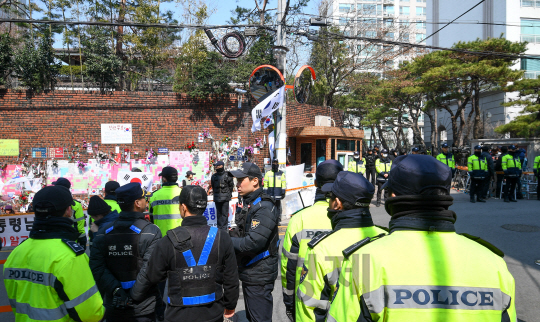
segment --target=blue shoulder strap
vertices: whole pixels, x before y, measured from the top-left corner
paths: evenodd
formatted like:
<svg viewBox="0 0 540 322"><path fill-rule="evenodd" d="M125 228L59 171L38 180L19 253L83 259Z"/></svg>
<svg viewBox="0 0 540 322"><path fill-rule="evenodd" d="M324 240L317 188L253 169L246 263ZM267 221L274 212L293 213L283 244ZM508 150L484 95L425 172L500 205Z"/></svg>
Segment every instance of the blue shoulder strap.
<svg viewBox="0 0 540 322"><path fill-rule="evenodd" d="M190 249L182 253L185 259L188 266L191 267L198 265L206 265L209 256L214 242L218 232L218 227L211 227L209 231L200 257L198 263L196 263L195 259Z"/></svg>

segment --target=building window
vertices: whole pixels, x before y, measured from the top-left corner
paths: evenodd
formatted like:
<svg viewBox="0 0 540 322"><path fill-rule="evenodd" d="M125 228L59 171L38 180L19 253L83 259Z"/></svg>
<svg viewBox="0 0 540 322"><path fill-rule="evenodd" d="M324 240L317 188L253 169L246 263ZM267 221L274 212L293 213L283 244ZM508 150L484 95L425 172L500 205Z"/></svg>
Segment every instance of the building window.
<svg viewBox="0 0 540 322"><path fill-rule="evenodd" d="M366 31L365 33L365 37L372 38L376 38L377 36L377 32L375 31Z"/></svg>
<svg viewBox="0 0 540 322"><path fill-rule="evenodd" d="M540 43L540 20L528 19L522 19L521 22L521 41L526 41L530 43L536 44Z"/></svg>
<svg viewBox="0 0 540 322"><path fill-rule="evenodd" d="M316 160L317 166L326 160L326 144L327 140L325 139L317 139L316 142Z"/></svg>
<svg viewBox="0 0 540 322"><path fill-rule="evenodd" d="M342 25L347 25L347 19L343 17L342 16L339 20L339 24Z"/></svg>
<svg viewBox="0 0 540 322"><path fill-rule="evenodd" d="M536 0L521 0L521 7L525 7L540 8L540 1Z"/></svg>
<svg viewBox="0 0 540 322"><path fill-rule="evenodd" d="M403 41L408 42L409 42L409 33L404 33L403 36Z"/></svg>
<svg viewBox="0 0 540 322"><path fill-rule="evenodd" d="M334 159L335 161L336 142L336 140L335 139L331 139L331 159Z"/></svg>
<svg viewBox="0 0 540 322"><path fill-rule="evenodd" d="M524 78L532 79L536 79L540 74L540 60L530 59L521 59L521 69L525 71Z"/></svg>
<svg viewBox="0 0 540 322"><path fill-rule="evenodd" d="M354 5L352 4L346 4L340 3L339 6L339 12L344 12L346 13L354 10Z"/></svg>
<svg viewBox="0 0 540 322"><path fill-rule="evenodd" d="M307 171L311 171L312 167L312 143L302 143L301 146L301 152L300 150L301 158L301 163L305 163L305 170Z"/></svg>
<svg viewBox="0 0 540 322"><path fill-rule="evenodd" d="M400 6L400 15L409 15L410 13L410 7L408 6Z"/></svg>
<svg viewBox="0 0 540 322"><path fill-rule="evenodd" d="M404 27L409 27L410 25L410 21L407 19L402 19L400 22L401 26Z"/></svg>
<svg viewBox="0 0 540 322"><path fill-rule="evenodd" d="M394 13L394 6L392 5L385 5L384 8L384 14L391 15L395 14Z"/></svg>
<svg viewBox="0 0 540 322"><path fill-rule="evenodd" d="M426 29L426 23L425 21L417 20L416 23L416 28L419 29Z"/></svg>
<svg viewBox="0 0 540 322"><path fill-rule="evenodd" d="M342 140L338 139L337 142L337 150L348 151L355 151L355 140Z"/></svg>
<svg viewBox="0 0 540 322"><path fill-rule="evenodd" d="M419 16L426 16L426 8L424 7L416 7L416 15Z"/></svg>
<svg viewBox="0 0 540 322"><path fill-rule="evenodd" d="M417 3L426 3L426 0L416 0Z"/></svg>
<svg viewBox="0 0 540 322"><path fill-rule="evenodd" d="M378 15L382 13L382 5L370 4L358 4L357 6L359 15L360 14L369 15Z"/></svg>
<svg viewBox="0 0 540 322"><path fill-rule="evenodd" d="M423 41L425 39L426 35L424 34L416 34L416 42L419 43Z"/></svg>

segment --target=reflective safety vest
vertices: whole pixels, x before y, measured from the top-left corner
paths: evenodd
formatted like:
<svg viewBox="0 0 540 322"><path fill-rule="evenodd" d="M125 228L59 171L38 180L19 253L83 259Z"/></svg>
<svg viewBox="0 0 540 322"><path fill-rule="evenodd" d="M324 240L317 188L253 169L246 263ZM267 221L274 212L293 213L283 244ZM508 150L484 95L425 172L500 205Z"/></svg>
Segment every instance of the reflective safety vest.
<svg viewBox="0 0 540 322"><path fill-rule="evenodd" d="M518 156L514 156L510 154L505 154L507 155L503 156L501 165L504 172L507 177L519 177L521 174L521 164L520 160Z"/></svg>
<svg viewBox="0 0 540 322"><path fill-rule="evenodd" d="M283 198L286 191L286 182L285 173L280 170L276 172L270 171L266 172L264 179L264 185L263 192L277 200L279 200ZM275 177L275 182L273 181Z"/></svg>
<svg viewBox="0 0 540 322"><path fill-rule="evenodd" d="M223 295L223 291L222 286L216 283L216 272L219 265L219 243L214 248L214 242L218 233L218 227L210 227L200 256L197 262L191 250L193 246L190 233L185 227L180 227L167 232L167 236L174 246L183 256L176 256L175 270L168 272L168 280L167 303L172 306L201 306L219 300Z"/></svg>
<svg viewBox="0 0 540 322"><path fill-rule="evenodd" d="M281 277L284 302L286 306L293 307L296 300L295 291L299 282L308 242L319 232L330 232L332 229L331 222L327 215L327 210L330 204L325 200L316 201L312 206L303 209L292 216L288 224L286 232L284 236L281 260Z"/></svg>
<svg viewBox="0 0 540 322"><path fill-rule="evenodd" d="M375 226L370 227L354 228L344 228L317 236L308 243L308 247L297 291L296 314L296 321L316 321L324 322L336 289L337 284L343 258L342 250L350 245L351 241L363 239L367 237L373 237L387 232Z"/></svg>
<svg viewBox="0 0 540 322"><path fill-rule="evenodd" d="M392 164L392 162L389 158L385 163L383 160L382 162L380 158L375 161L375 167L378 175L377 180L377 181L382 182L380 181L384 182L388 179L382 176L383 174L388 173L390 172Z"/></svg>
<svg viewBox="0 0 540 322"><path fill-rule="evenodd" d="M182 219L180 215L179 204L179 200L178 198L182 189L176 185L172 185L168 186L164 186L152 194L149 201L150 205L150 212L153 214L154 224L158 226L162 232L162 236L165 236L168 230L175 228L181 225Z"/></svg>
<svg viewBox="0 0 540 322"><path fill-rule="evenodd" d="M108 199L104 199L105 202L111 207L111 211L112 211L116 210L119 214L121 211L120 207L116 200Z"/></svg>
<svg viewBox="0 0 540 322"><path fill-rule="evenodd" d="M480 158L473 154L473 155L469 156L468 159L468 170L471 174L471 177L475 179L482 179L486 177L488 173L488 168L487 163L485 158L481 157Z"/></svg>
<svg viewBox="0 0 540 322"><path fill-rule="evenodd" d="M86 236L85 227L85 221L86 217L84 214L83 209L81 203L75 200L75 204L76 205L72 206L73 211L73 215L74 227L78 230L80 234L79 238L85 237Z"/></svg>
<svg viewBox="0 0 540 322"><path fill-rule="evenodd" d="M133 222L117 221L111 226L105 230L103 241L106 266L120 283L123 289L131 289L135 283L138 274L143 264L142 254L139 253L139 241L141 232L150 222L142 219L138 219Z"/></svg>
<svg viewBox="0 0 540 322"><path fill-rule="evenodd" d="M348 171L352 172L357 173L365 174L366 170L366 166L365 159L363 158L357 161L354 159L348 163Z"/></svg>
<svg viewBox="0 0 540 322"><path fill-rule="evenodd" d="M540 169L540 155L538 156L536 156L534 160L533 170L536 175L539 175Z"/></svg>
<svg viewBox="0 0 540 322"><path fill-rule="evenodd" d="M390 234L364 245L354 252L343 262L337 293L331 305L327 322L370 321L420 321L424 322L439 321L455 322L502 321L517 321L515 305L515 282L504 260L485 246L464 236L451 232L415 231L395 231Z"/></svg>
<svg viewBox="0 0 540 322"><path fill-rule="evenodd" d="M451 154L445 155L447 154L441 153L435 158L450 167L451 169L455 169L455 161L453 155Z"/></svg>
<svg viewBox="0 0 540 322"><path fill-rule="evenodd" d="M30 238L16 247L8 257L3 270L5 287L16 321L83 321L96 322L101 320L104 314L103 302L89 267L89 259L81 246L72 241L58 239L36 239Z"/></svg>

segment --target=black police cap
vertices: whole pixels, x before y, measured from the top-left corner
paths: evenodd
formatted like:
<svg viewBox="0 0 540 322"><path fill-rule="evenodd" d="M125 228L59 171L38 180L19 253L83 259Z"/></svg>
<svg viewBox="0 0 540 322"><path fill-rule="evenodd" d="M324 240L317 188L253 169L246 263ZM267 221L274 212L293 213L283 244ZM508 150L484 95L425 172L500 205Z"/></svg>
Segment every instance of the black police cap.
<svg viewBox="0 0 540 322"><path fill-rule="evenodd" d="M120 187L120 188L116 189L117 202L120 204L130 204L137 200L146 196L146 193L140 183L132 182Z"/></svg>
<svg viewBox="0 0 540 322"><path fill-rule="evenodd" d="M321 190L324 192L331 192L341 200L346 201L359 207L369 207L369 202L373 197L375 191L374 187L363 175L347 171L342 171L337 176L334 182L325 184Z"/></svg>
<svg viewBox="0 0 540 322"><path fill-rule="evenodd" d="M193 208L206 209L208 201L208 197L205 190L199 186L190 185L183 188L179 196L179 203L187 205L189 208Z"/></svg>
<svg viewBox="0 0 540 322"><path fill-rule="evenodd" d="M419 148L417 147L413 147L412 150L414 152L418 152L419 150Z"/></svg>
<svg viewBox="0 0 540 322"><path fill-rule="evenodd" d="M424 190L432 188L439 188L445 190L450 193L452 174L452 170L443 163L432 157L427 155L412 155L398 156L393 162L389 175L388 180L382 188L383 189L388 188L397 195L420 195Z"/></svg>
<svg viewBox="0 0 540 322"><path fill-rule="evenodd" d="M262 173L260 169L256 164L249 162L244 162L241 168L236 170L230 171L229 172L230 175L235 177L238 178L244 178L249 176L253 177L262 178Z"/></svg>
<svg viewBox="0 0 540 322"><path fill-rule="evenodd" d="M160 176L165 177L169 177L178 176L178 172L176 168L169 166L167 166L162 169L162 171L157 175Z"/></svg>
<svg viewBox="0 0 540 322"><path fill-rule="evenodd" d="M447 148L450 146L446 143L443 143L441 147L443 148Z"/></svg>
<svg viewBox="0 0 540 322"><path fill-rule="evenodd" d="M114 193L115 193L116 189L117 189L121 186L120 185L117 181L108 181L105 185L105 191L107 194Z"/></svg>
<svg viewBox="0 0 540 322"><path fill-rule="evenodd" d="M476 145L474 148L474 150L481 150L482 148L482 146L480 145Z"/></svg>
<svg viewBox="0 0 540 322"><path fill-rule="evenodd" d="M70 189L71 185L70 181L68 179L61 177L56 180L57 181L52 182L52 185L57 186L62 186L68 189Z"/></svg>
<svg viewBox="0 0 540 322"><path fill-rule="evenodd" d="M62 211L71 206L76 205L70 192L66 187L60 185L58 186L49 186L45 187L37 192L34 197L32 204L37 216L45 216L52 215L58 211Z"/></svg>
<svg viewBox="0 0 540 322"><path fill-rule="evenodd" d="M330 159L323 162L318 165L315 174L317 183L320 187L325 184L334 182L338 174L344 170L344 168L342 164L336 160Z"/></svg>

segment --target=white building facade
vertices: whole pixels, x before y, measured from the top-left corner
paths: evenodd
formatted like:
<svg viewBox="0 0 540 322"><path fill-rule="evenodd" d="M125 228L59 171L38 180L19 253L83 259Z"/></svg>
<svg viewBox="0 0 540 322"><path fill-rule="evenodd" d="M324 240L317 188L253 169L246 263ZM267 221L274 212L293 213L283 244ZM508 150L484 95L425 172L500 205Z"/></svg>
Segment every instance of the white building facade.
<svg viewBox="0 0 540 322"><path fill-rule="evenodd" d="M540 0L485 0L484 2L444 29L427 40L428 45L443 47L451 47L459 41L465 42L502 36L511 41L529 41L526 54L531 56L540 55ZM503 107L501 104L517 97L516 93L490 92L482 94L480 101L485 138L495 138L499 135L492 132L495 127L510 122L518 115L522 108L514 107ZM428 0L427 9L427 34L430 35L474 6L478 1L460 0ZM452 145L452 132L448 113L444 111L438 111L438 120L439 130L438 143L446 142ZM540 76L540 60L522 59L514 68L525 70L525 78L535 78ZM428 118L426 118L424 139L429 145L431 133L431 126ZM470 107L464 113L468 115Z"/></svg>

